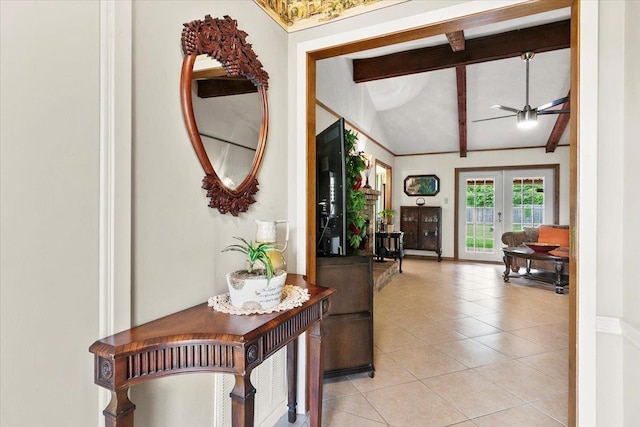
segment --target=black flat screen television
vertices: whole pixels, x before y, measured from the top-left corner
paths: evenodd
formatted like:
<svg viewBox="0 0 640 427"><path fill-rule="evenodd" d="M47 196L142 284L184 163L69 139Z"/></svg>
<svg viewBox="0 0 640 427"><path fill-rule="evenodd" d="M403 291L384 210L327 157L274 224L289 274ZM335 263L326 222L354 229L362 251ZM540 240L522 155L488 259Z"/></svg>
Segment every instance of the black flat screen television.
<svg viewBox="0 0 640 427"><path fill-rule="evenodd" d="M346 212L346 200L345 143L344 138L345 132L344 119L341 118L316 136L316 205L317 209L316 216L316 226L317 256L345 256L347 243Z"/></svg>

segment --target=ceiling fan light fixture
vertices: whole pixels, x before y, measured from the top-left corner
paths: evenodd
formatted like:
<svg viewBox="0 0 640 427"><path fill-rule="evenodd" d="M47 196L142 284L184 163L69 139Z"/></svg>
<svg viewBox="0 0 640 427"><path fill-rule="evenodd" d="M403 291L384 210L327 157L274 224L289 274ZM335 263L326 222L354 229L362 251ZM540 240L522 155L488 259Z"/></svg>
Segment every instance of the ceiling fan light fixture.
<svg viewBox="0 0 640 427"><path fill-rule="evenodd" d="M537 112L535 109L525 108L525 109L517 113L517 126L522 129L530 129L538 125L537 118Z"/></svg>

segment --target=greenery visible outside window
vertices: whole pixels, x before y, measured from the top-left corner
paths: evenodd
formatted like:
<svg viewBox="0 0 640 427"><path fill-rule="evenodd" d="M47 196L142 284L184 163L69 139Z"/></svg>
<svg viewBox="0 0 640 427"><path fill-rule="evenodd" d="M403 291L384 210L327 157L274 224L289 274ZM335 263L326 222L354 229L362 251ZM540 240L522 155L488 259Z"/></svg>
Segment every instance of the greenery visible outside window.
<svg viewBox="0 0 640 427"><path fill-rule="evenodd" d="M492 179L485 180L468 180L466 187L466 214L467 222L465 239L467 252L493 252L494 233L493 220L495 203L495 185Z"/></svg>
<svg viewBox="0 0 640 427"><path fill-rule="evenodd" d="M545 206L544 199L544 180L541 178L530 179L532 178L514 178L512 186L513 199L512 204L512 230L517 231L521 230L525 227L537 227L544 222L544 210Z"/></svg>
<svg viewBox="0 0 640 427"><path fill-rule="evenodd" d="M471 180L467 181L466 196L467 219L466 236L466 246L468 252L486 252L493 249L494 235L494 226L495 188L492 180ZM516 231L521 230L525 227L537 227L544 222L544 182L542 178L531 179L515 178L512 185L512 230Z"/></svg>

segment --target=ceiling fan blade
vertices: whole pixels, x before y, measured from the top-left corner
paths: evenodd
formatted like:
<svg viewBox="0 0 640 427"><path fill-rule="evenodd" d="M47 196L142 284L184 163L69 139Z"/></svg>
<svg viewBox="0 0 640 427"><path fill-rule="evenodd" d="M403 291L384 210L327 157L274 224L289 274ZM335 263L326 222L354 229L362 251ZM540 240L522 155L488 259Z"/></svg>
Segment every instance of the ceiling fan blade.
<svg viewBox="0 0 640 427"><path fill-rule="evenodd" d="M566 114L570 113L570 110L549 110L547 111L538 111L537 115L561 114Z"/></svg>
<svg viewBox="0 0 640 427"><path fill-rule="evenodd" d="M490 106L490 108L499 109L516 113L518 113L520 110L510 107L499 105L498 104Z"/></svg>
<svg viewBox="0 0 640 427"><path fill-rule="evenodd" d="M510 117L514 117L517 115L505 115L507 116L502 116L489 118L483 119L474 120L471 122L479 122L492 120L504 118Z"/></svg>
<svg viewBox="0 0 640 427"><path fill-rule="evenodd" d="M569 101L570 97L566 95L566 97L561 98L542 105L537 108L537 109L539 113L542 111L564 103Z"/></svg>

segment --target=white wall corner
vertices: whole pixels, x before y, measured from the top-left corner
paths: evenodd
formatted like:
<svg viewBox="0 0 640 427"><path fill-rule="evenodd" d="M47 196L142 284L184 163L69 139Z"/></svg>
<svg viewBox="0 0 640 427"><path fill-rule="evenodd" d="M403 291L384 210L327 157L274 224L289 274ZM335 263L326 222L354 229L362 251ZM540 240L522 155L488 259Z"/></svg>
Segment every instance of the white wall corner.
<svg viewBox="0 0 640 427"><path fill-rule="evenodd" d="M131 104L132 82L131 76L132 32L132 4L130 0L100 0L100 166L99 177L100 181L99 198L100 203L99 268L99 336L104 337L131 326L131 150L132 146L131 129ZM99 404L103 409L108 402L109 392L101 389ZM97 425L103 425L105 419L101 414Z"/></svg>
<svg viewBox="0 0 640 427"><path fill-rule="evenodd" d="M625 338L638 349L640 350L640 330L634 327L634 326L622 319L620 322L622 336Z"/></svg>
<svg viewBox="0 0 640 427"><path fill-rule="evenodd" d="M604 333L621 336L638 349L640 349L640 330L635 327L631 324L623 319L615 317L601 316L596 316L596 331L599 333Z"/></svg>
<svg viewBox="0 0 640 427"><path fill-rule="evenodd" d="M596 321L596 331L598 332L611 334L618 335L622 335L621 319L615 317L601 316L597 316Z"/></svg>
<svg viewBox="0 0 640 427"><path fill-rule="evenodd" d="M598 115L593 106L598 104L598 91L592 89L597 87L599 58L598 53L599 35L598 2L582 1L580 5L579 57L580 89L578 96L579 101L580 119L578 125L578 134L580 138L580 144L578 152L578 197L580 201L578 209L576 226L578 230L597 230L597 213L598 199L597 195L598 145ZM595 233L581 232L579 236L577 249L580 261L577 267L580 286L577 304L579 308L577 321L578 327L577 335L578 349L577 371L578 397L577 409L579 426L595 426L597 410L597 362L596 317L597 263L588 261L597 259L597 241Z"/></svg>
<svg viewBox="0 0 640 427"><path fill-rule="evenodd" d="M638 416L637 405L639 371L637 365L637 356L640 352L640 330L623 319L615 317L599 316L596 319L596 327L598 334L598 353L597 357L598 367L598 384L597 391L599 407L597 411L598 425L637 425Z"/></svg>
<svg viewBox="0 0 640 427"><path fill-rule="evenodd" d="M130 326L131 248L131 58L132 25L131 1L100 0L100 190L100 275L99 279L100 293L100 334L111 334L119 330Z"/></svg>

